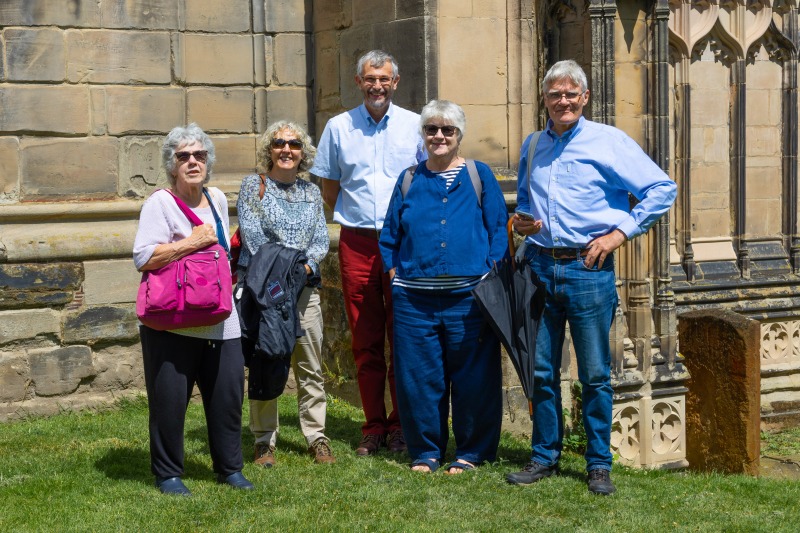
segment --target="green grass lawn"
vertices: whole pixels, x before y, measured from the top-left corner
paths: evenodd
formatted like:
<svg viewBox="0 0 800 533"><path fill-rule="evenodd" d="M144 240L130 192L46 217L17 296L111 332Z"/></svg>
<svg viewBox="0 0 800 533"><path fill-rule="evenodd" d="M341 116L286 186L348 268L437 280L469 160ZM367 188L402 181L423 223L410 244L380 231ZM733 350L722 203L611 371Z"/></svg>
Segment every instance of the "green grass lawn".
<svg viewBox="0 0 800 533"><path fill-rule="evenodd" d="M613 477L619 491L609 498L589 495L583 479L583 458L568 453L562 463L562 475L525 488L506 484L503 474L520 468L528 459L529 443L504 434L497 463L457 476L446 476L442 470L430 476L410 471L406 459L383 452L371 458L357 458L352 450L359 437L361 411L336 398L329 401L328 424L337 464L317 466L307 452L298 428L295 396L282 397L279 409L283 425L276 457L279 465L270 470L250 464L253 437L244 429L245 474L256 486L256 491L242 492L218 485L212 472L201 405L191 404L187 417L185 483L195 495L191 498L162 496L154 487L149 468L146 400L124 401L115 409L102 412L67 414L0 425L0 532L23 531L550 531L800 531L800 482L678 472L644 471L615 466Z"/></svg>

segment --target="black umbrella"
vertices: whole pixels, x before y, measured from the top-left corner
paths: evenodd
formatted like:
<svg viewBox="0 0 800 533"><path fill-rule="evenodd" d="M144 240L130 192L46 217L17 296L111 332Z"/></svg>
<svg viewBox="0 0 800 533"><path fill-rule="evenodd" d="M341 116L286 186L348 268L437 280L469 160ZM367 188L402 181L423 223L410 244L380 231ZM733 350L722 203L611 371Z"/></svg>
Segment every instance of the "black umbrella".
<svg viewBox="0 0 800 533"><path fill-rule="evenodd" d="M509 244L511 251L511 259L494 265L492 269L475 288L472 293L487 322L503 344L517 372L525 395L529 401L529 410L532 415L531 401L533 397L535 363L534 356L538 326L544 306L544 289L538 278L524 259L515 259L513 239L511 235L511 221L509 221Z"/></svg>

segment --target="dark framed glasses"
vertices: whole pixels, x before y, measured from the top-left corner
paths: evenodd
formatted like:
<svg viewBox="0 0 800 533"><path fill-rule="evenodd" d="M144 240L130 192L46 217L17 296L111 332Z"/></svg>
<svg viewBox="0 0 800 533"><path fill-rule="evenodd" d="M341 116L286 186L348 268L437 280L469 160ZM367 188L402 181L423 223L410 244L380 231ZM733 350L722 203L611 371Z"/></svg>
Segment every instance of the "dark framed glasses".
<svg viewBox="0 0 800 533"><path fill-rule="evenodd" d="M422 127L424 132L427 136L435 136L440 129L444 137L452 137L456 132L458 128L454 126L450 125L444 126L440 126L428 124Z"/></svg>
<svg viewBox="0 0 800 533"><path fill-rule="evenodd" d="M197 162L204 163L207 161L208 155L208 150L190 151L181 151L175 152L175 156L178 161L182 163L188 162L192 156Z"/></svg>
<svg viewBox="0 0 800 533"><path fill-rule="evenodd" d="M271 143L271 146L276 149L282 149L285 145L289 145L290 149L295 150L301 150L303 147L303 142L298 139L292 139L288 140L280 138L274 138Z"/></svg>

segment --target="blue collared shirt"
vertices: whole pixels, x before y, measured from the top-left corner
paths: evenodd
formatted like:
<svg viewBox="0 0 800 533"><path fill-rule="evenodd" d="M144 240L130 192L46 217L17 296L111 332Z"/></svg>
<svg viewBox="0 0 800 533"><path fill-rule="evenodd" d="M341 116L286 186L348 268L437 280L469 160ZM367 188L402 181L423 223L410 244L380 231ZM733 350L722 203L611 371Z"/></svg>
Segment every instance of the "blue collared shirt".
<svg viewBox="0 0 800 533"><path fill-rule="evenodd" d="M550 248L583 248L591 241L616 229L620 230L630 239L644 233L670 208L676 197L676 185L650 158L633 139L617 128L590 121L581 117L576 125L560 136L552 129L552 120L540 138L534 154L531 176L527 175L527 154L531 136L522 144L518 183L518 205L520 210L530 212L544 222L540 232L527 238L527 242ZM628 193L637 198L640 202L631 210Z"/></svg>
<svg viewBox="0 0 800 533"><path fill-rule="evenodd" d="M311 173L322 178L340 181L340 192L335 204L333 221L345 226L381 230L397 177L403 170L425 159L425 151L420 132L420 115L390 103L388 110L379 123L375 122L369 114L364 104L330 119L322 133Z"/></svg>

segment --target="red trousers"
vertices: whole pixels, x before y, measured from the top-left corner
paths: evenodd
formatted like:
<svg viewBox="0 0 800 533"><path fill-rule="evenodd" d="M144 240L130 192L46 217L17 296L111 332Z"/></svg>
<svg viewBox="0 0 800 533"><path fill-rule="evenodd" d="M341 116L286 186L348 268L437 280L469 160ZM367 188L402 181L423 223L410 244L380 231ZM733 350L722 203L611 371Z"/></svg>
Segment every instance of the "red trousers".
<svg viewBox="0 0 800 533"><path fill-rule="evenodd" d="M357 370L357 380L366 421L362 427L362 434L383 434L400 428L394 376L393 319L390 282L388 274L384 273L376 235L361 235L343 226L340 234L339 255L343 295L352 339L352 350ZM385 402L387 378L392 402L392 410L388 417ZM390 352L388 368L385 355L385 341L388 336Z"/></svg>

